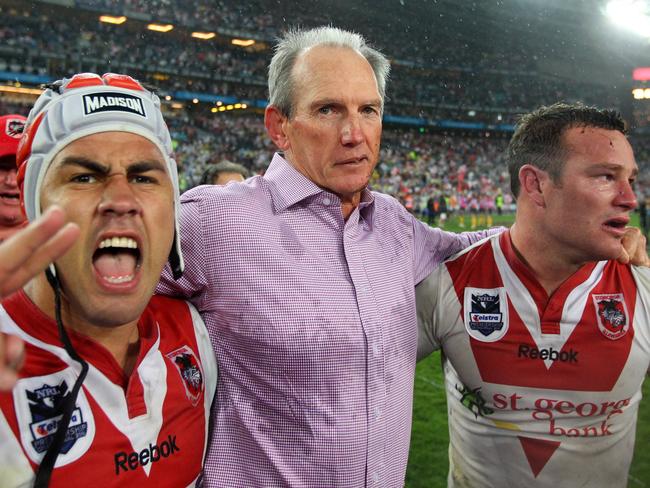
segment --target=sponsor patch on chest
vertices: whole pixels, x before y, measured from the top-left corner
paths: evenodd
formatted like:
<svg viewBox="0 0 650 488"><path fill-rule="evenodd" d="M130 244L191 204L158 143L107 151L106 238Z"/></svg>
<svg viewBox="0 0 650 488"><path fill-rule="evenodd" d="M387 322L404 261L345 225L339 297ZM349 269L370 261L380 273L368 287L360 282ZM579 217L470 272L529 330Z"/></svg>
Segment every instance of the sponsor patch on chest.
<svg viewBox="0 0 650 488"><path fill-rule="evenodd" d="M624 296L622 293L613 293L611 294L592 294L592 298L595 308L598 326L602 334L609 339L616 340L622 337L628 332L630 323Z"/></svg>
<svg viewBox="0 0 650 488"><path fill-rule="evenodd" d="M464 289L464 324L469 335L475 339L484 342L493 342L502 338L508 330L508 306L506 290L503 287L491 289L474 288L468 287Z"/></svg>

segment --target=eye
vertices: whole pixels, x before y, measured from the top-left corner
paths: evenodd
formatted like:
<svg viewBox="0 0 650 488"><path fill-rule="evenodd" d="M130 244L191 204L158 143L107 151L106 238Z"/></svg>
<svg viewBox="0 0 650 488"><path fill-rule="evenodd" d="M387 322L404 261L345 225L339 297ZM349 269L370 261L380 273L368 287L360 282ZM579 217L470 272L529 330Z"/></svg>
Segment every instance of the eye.
<svg viewBox="0 0 650 488"><path fill-rule="evenodd" d="M157 180L153 177L147 175L143 175L139 174L141 175L136 175L132 176L131 181L135 183L142 184L153 184L157 182Z"/></svg>
<svg viewBox="0 0 650 488"><path fill-rule="evenodd" d="M326 105L321 107L318 109L319 114L326 115L328 115L332 113L333 111L333 107L330 105Z"/></svg>
<svg viewBox="0 0 650 488"><path fill-rule="evenodd" d="M377 107L373 106L366 106L362 108L362 113L371 115L378 114L379 114L379 111Z"/></svg>
<svg viewBox="0 0 650 488"><path fill-rule="evenodd" d="M94 174L85 173L84 174L80 174L74 175L70 178L70 181L74 183L93 183L97 181L97 179Z"/></svg>
<svg viewBox="0 0 650 488"><path fill-rule="evenodd" d="M597 178L598 179L604 182L610 182L615 180L615 176L613 174L609 173L604 173L596 176Z"/></svg>

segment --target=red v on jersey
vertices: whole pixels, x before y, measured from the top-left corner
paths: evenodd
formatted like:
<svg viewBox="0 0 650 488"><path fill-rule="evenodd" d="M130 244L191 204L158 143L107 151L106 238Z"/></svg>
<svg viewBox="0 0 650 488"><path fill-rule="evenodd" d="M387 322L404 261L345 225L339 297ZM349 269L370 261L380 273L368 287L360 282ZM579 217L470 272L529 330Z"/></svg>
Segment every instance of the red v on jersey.
<svg viewBox="0 0 650 488"><path fill-rule="evenodd" d="M522 446L523 450L535 477L537 477L550 458L560 445L561 442L518 436Z"/></svg>
<svg viewBox="0 0 650 488"><path fill-rule="evenodd" d="M630 268L611 261L586 265L568 279L549 298L527 267L517 257L511 245L509 232L504 232L499 238L491 240L491 244L477 247L446 264L461 306L461 315L469 332L472 351L483 381L504 385L584 391L610 391L616 383L628 359L634 337L634 329L628 325L633 322L636 299L636 287ZM472 314L464 309L485 298L497 301L499 309L493 307L495 313ZM487 323L488 333L470 332L468 322L473 320L474 315ZM489 321L499 323L500 317L503 323L497 340L490 339ZM499 289L505 289L506 303L498 302Z"/></svg>

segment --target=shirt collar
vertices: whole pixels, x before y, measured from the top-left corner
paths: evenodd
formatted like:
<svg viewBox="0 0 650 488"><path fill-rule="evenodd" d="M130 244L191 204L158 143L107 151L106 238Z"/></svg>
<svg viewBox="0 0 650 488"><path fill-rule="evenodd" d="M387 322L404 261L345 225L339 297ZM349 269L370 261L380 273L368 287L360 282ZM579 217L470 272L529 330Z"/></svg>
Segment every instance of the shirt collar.
<svg viewBox="0 0 650 488"><path fill-rule="evenodd" d="M306 177L297 170L283 157L281 153L275 153L273 158L263 178L272 184L273 203L276 213L282 212L293 205L307 198L318 194L325 191Z"/></svg>
<svg viewBox="0 0 650 488"><path fill-rule="evenodd" d="M338 197L330 192L324 190L297 170L285 159L281 153L275 153L263 179L271 183L274 209L278 213L307 198L323 193L338 201ZM374 212L374 196L367 188L362 191L359 214L371 226Z"/></svg>

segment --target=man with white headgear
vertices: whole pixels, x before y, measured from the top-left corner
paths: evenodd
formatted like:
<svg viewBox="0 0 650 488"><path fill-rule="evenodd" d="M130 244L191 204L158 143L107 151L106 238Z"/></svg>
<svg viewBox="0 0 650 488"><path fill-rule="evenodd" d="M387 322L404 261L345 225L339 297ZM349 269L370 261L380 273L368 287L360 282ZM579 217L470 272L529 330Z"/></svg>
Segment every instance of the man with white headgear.
<svg viewBox="0 0 650 488"><path fill-rule="evenodd" d="M70 251L20 291L3 300L0 310L0 331L19 336L26 344L26 360L13 391L0 394L0 477L3 486L141 486L193 486L199 477L206 444L209 412L216 385L216 363L203 322L191 305L179 300L152 296L163 267L168 260L177 277L183 269L176 218L179 194L170 136L161 114L159 99L127 75L80 74L53 84L40 96L29 116L17 159L21 198L28 218L32 221L53 204L63 208L68 221L78 224L81 233Z"/></svg>

